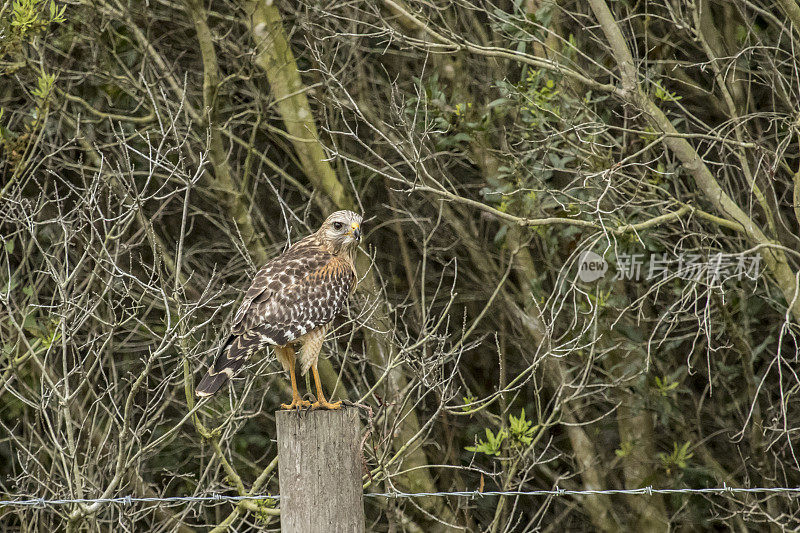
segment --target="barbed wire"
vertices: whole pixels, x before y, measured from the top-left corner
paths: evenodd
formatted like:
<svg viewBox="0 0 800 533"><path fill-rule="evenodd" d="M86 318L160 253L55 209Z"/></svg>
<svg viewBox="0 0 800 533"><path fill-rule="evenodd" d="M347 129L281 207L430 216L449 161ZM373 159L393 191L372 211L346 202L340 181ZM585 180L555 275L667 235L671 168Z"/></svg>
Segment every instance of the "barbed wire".
<svg viewBox="0 0 800 533"><path fill-rule="evenodd" d="M723 487L689 488L655 488L651 486L634 489L593 489L573 490L560 488L523 491L452 491L430 492L382 492L366 493L364 497L405 498L438 497L448 496L478 498L493 496L576 496L599 495L641 495L670 494L709 495L734 494L800 494L800 487L732 487L723 483ZM253 495L225 495L216 493L211 495L203 496L146 497L127 496L110 498L54 499L36 498L9 500L0 500L0 507L16 506L42 508L50 506L77 504L109 504L114 503L128 505L139 503L237 502L244 500L280 500L280 495L261 494Z"/></svg>

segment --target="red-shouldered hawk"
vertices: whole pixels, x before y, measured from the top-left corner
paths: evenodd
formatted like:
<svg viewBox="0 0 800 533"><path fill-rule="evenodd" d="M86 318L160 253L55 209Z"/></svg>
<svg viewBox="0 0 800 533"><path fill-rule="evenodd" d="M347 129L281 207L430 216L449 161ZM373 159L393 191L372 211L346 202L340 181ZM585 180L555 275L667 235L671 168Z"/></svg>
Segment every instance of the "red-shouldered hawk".
<svg viewBox="0 0 800 533"><path fill-rule="evenodd" d="M204 398L215 393L229 379L251 354L269 345L273 345L277 358L290 375L293 394L292 402L281 406L286 409L301 407L340 409L341 402L330 403L324 397L317 368L318 355L325 335L334 317L341 312L350 294L354 291L357 281L353 257L361 236L362 217L352 211L337 211L329 216L318 231L297 242L284 253L268 262L257 274L233 320L229 335L220 348L213 365L197 386L196 395ZM311 367L316 387L317 401L313 404L301 399L297 388L295 370L295 344L301 344L299 359L303 376Z"/></svg>

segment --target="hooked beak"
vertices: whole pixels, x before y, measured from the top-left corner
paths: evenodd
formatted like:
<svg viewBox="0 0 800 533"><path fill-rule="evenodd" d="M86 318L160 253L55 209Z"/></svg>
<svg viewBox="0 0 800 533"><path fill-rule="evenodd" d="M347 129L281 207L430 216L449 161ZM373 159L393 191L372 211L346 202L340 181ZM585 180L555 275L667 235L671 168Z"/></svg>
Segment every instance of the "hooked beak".
<svg viewBox="0 0 800 533"><path fill-rule="evenodd" d="M360 242L361 238L361 232L360 227L359 225L355 223L351 225L351 234L356 241L356 242Z"/></svg>

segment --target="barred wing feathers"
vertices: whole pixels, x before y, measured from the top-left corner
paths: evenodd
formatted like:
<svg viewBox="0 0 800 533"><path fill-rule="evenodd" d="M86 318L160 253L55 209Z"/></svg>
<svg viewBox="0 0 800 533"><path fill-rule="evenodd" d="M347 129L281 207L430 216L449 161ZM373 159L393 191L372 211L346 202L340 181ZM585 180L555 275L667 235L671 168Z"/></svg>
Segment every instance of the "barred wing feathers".
<svg viewBox="0 0 800 533"><path fill-rule="evenodd" d="M300 241L284 254L267 263L256 276L233 320L230 336L221 347L213 366L197 386L196 392L198 396L209 396L215 393L241 366L253 353L269 345L284 345L313 330L330 322L341 312L356 281L352 267L340 258L324 250L311 237Z"/></svg>

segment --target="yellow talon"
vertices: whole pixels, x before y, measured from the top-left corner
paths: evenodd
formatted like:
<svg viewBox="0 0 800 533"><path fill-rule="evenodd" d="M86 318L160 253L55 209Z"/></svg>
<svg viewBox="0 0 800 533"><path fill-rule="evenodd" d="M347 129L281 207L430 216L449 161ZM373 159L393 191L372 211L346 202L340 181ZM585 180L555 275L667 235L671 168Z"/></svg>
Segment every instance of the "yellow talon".
<svg viewBox="0 0 800 533"><path fill-rule="evenodd" d="M281 404L281 408L285 410L292 410L302 408L310 407L312 406L311 402L299 398L295 398L290 404Z"/></svg>

